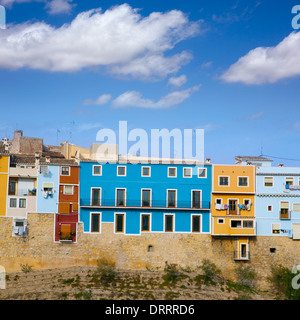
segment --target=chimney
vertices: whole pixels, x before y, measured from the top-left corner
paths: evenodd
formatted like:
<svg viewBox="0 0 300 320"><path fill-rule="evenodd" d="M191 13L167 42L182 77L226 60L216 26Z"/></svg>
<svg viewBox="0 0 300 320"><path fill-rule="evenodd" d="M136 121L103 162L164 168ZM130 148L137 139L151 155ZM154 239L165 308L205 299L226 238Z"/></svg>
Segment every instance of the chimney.
<svg viewBox="0 0 300 320"><path fill-rule="evenodd" d="M210 158L206 158L206 163L211 163L211 159Z"/></svg>
<svg viewBox="0 0 300 320"><path fill-rule="evenodd" d="M37 169L39 165L40 155L39 153L35 153L35 166Z"/></svg>
<svg viewBox="0 0 300 320"><path fill-rule="evenodd" d="M45 159L47 163L50 163L50 156L46 156Z"/></svg>
<svg viewBox="0 0 300 320"><path fill-rule="evenodd" d="M277 166L282 167L285 165L281 163Z"/></svg>
<svg viewBox="0 0 300 320"><path fill-rule="evenodd" d="M18 130L14 131L14 139L16 139L16 140L23 136L23 131L21 130Z"/></svg>

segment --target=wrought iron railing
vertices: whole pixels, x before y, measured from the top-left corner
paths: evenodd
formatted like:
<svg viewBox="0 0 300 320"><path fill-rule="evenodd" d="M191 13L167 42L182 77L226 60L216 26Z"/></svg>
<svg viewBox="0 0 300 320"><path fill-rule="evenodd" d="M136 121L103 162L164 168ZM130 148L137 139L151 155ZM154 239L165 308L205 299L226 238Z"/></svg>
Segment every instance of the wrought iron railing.
<svg viewBox="0 0 300 320"><path fill-rule="evenodd" d="M80 199L80 206L106 207L130 207L153 208L165 208L178 209L182 208L197 209L210 209L210 202L208 201L195 202L189 201L177 201L155 200L132 200L128 199L124 200L108 199L103 199L99 200L93 199Z"/></svg>

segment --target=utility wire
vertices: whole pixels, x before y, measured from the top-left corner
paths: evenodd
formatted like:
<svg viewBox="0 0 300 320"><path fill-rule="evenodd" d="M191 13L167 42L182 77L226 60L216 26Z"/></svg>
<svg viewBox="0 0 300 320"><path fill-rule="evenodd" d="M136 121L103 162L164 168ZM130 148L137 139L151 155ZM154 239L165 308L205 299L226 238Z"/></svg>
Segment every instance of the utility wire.
<svg viewBox="0 0 300 320"><path fill-rule="evenodd" d="M262 154L261 156L272 158L284 160L295 161L300 161L300 159L291 159L289 158L277 157L269 155Z"/></svg>

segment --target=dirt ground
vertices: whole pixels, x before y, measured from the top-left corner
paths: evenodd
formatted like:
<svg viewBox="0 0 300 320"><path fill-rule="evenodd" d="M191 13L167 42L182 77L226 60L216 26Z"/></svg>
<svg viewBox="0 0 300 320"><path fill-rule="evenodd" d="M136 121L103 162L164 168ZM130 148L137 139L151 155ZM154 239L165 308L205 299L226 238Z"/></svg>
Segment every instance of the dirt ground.
<svg viewBox="0 0 300 320"><path fill-rule="evenodd" d="M100 281L99 268L90 266L88 267L73 267L60 269L40 270L29 270L6 274L6 289L0 290L0 300L251 300L273 300L275 297L269 292L259 292L251 290L246 290L232 283L224 282L217 282L205 283L198 273L190 272L181 272L179 277L174 282L167 278L163 271L113 271L113 280L108 278L105 284Z"/></svg>

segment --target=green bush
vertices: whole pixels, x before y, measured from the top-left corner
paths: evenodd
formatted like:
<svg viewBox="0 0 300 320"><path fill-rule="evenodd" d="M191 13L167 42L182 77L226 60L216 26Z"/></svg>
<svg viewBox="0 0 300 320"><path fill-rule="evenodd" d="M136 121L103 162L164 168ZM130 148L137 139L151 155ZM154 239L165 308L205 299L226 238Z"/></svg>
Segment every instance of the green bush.
<svg viewBox="0 0 300 320"><path fill-rule="evenodd" d="M249 266L245 266L241 265L235 268L235 272L237 279L239 283L240 284L246 287L252 288L254 285L254 283L253 283L256 278L256 274L254 270L254 269Z"/></svg>
<svg viewBox="0 0 300 320"><path fill-rule="evenodd" d="M214 263L207 259L203 259L202 261L202 265L198 268L202 270L205 284L215 284L215 282L213 281L219 280L222 276L221 270L217 268L217 267Z"/></svg>
<svg viewBox="0 0 300 320"><path fill-rule="evenodd" d="M281 265L277 265L279 266L273 266L271 269L271 275L269 278L269 280L272 284L276 290L279 295L284 297L285 299L292 300L300 300L300 288L298 289L294 289L292 285L292 281L293 279L297 274L293 273L290 269Z"/></svg>
<svg viewBox="0 0 300 320"><path fill-rule="evenodd" d="M104 285L114 284L117 278L117 274L115 268L115 263L109 262L104 258L100 260L99 259L97 268L92 277L93 282L98 282Z"/></svg>

